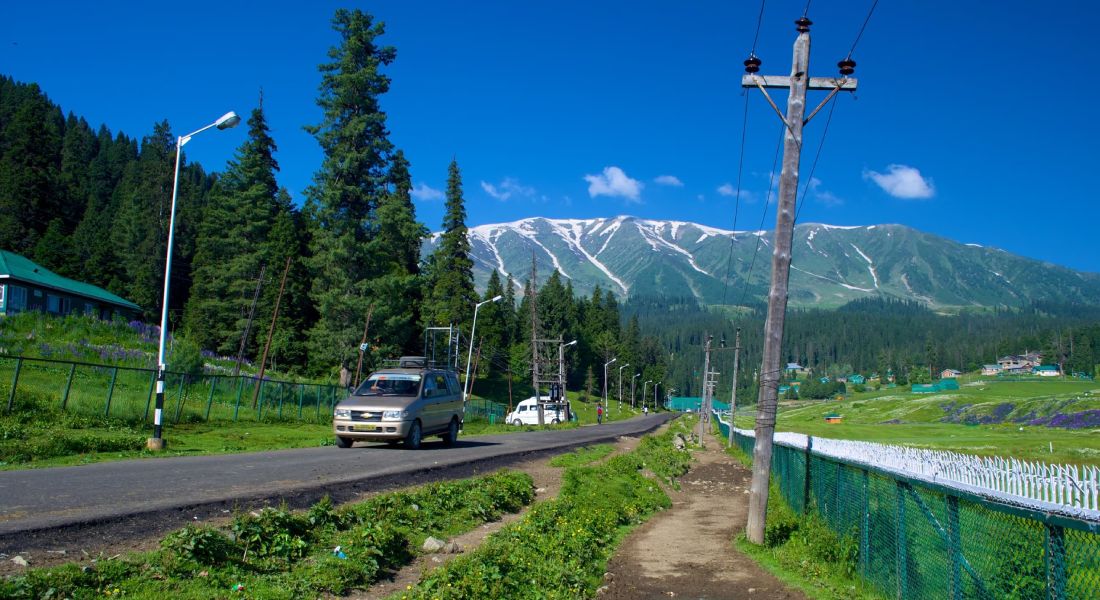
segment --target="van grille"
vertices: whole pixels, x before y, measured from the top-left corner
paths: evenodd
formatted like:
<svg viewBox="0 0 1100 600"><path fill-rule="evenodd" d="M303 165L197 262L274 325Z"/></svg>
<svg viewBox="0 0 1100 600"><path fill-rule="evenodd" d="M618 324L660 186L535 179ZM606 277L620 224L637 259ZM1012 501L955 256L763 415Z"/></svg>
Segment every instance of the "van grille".
<svg viewBox="0 0 1100 600"><path fill-rule="evenodd" d="M382 415L382 411L351 411L351 420L355 421L376 422L381 421Z"/></svg>

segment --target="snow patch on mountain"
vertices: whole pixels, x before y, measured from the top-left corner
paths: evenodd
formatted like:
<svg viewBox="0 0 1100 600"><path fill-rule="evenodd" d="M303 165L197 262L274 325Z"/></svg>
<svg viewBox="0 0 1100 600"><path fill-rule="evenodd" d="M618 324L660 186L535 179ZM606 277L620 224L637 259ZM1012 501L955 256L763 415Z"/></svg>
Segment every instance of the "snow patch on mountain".
<svg viewBox="0 0 1100 600"><path fill-rule="evenodd" d="M562 221L553 221L547 220L547 222L558 236L562 239L601 271L621 288L624 294L628 294L629 290L628 286L611 272L609 268L586 250L581 243L581 238L576 229L571 228L567 229L561 225ZM555 257L554 264L558 264Z"/></svg>
<svg viewBox="0 0 1100 600"><path fill-rule="evenodd" d="M873 262L860 248L853 243L849 243L857 252L868 264L868 268L872 276L874 284L874 288L877 289L879 288L879 283Z"/></svg>
<svg viewBox="0 0 1100 600"><path fill-rule="evenodd" d="M810 272L792 265L791 269L811 276L817 278L836 284L848 289L858 291L870 293L874 291L873 289L863 288L845 283L841 281Z"/></svg>

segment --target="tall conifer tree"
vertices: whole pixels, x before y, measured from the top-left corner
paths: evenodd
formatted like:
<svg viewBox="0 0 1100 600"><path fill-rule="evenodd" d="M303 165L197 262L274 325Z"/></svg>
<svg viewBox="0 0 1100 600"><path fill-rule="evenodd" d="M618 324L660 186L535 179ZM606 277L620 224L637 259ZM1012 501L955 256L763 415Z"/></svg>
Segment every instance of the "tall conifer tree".
<svg viewBox="0 0 1100 600"><path fill-rule="evenodd" d="M277 213L276 195L279 191L274 174L280 169L274 157L276 145L269 132L262 106L253 110L248 122L249 130L248 138L228 164L225 173L215 184L198 233L193 268L193 285L185 313L185 322L190 339L204 347L230 356L237 351L242 333L245 329L256 280L263 264L267 263L266 287L276 287L284 264L270 264L266 244Z"/></svg>
<svg viewBox="0 0 1100 600"><path fill-rule="evenodd" d="M313 276L311 296L319 318L308 334L311 367L317 370L334 370L354 360L370 303L370 289L380 260L370 254L369 243L378 232L375 212L389 192L390 158L393 149L379 100L389 89L390 80L381 70L396 58L394 47L378 45L378 39L384 32L384 26L362 11L340 9L334 16L333 25L342 42L329 51L330 62L321 65L322 81L317 102L323 111L322 123L307 128L317 139L325 154L323 163L307 193L306 211L311 222L310 267Z"/></svg>
<svg viewBox="0 0 1100 600"><path fill-rule="evenodd" d="M431 302L430 321L438 325L456 324L468 331L477 297L473 281L473 262L470 256L470 248L465 221L466 215L463 197L461 175L456 160L449 165L446 208L443 223L443 232L439 247L435 250L434 278Z"/></svg>

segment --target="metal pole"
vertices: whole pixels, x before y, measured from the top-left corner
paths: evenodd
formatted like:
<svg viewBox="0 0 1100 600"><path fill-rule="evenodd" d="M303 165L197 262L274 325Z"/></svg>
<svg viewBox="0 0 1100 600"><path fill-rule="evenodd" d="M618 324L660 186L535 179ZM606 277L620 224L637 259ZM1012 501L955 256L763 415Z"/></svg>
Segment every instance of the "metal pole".
<svg viewBox="0 0 1100 600"><path fill-rule="evenodd" d="M253 321L256 308L266 270L266 264L262 264L253 299L250 308L245 330L242 336L233 374L236 378L240 373L240 368Z"/></svg>
<svg viewBox="0 0 1100 600"><path fill-rule="evenodd" d="M618 374L619 391L618 394L619 411L621 412L622 406L622 369L631 365L627 363L619 367Z"/></svg>
<svg viewBox="0 0 1100 600"><path fill-rule="evenodd" d="M165 372L166 368L165 359L168 322L168 306L173 243L174 243L174 224L178 194L180 162L184 137L180 136L177 140L172 198L170 211L169 234L167 244L160 330L158 350L156 392L154 408L154 428L153 437L147 440L147 448L151 450L162 450L164 446L162 435L162 417L164 402Z"/></svg>
<svg viewBox="0 0 1100 600"><path fill-rule="evenodd" d="M360 346L355 378L353 387L357 388L360 382L361 373L361 369L363 361L370 322L374 306L374 302L372 302L369 307L362 338Z"/></svg>
<svg viewBox="0 0 1100 600"><path fill-rule="evenodd" d="M631 386L631 406L633 410L635 407L635 395L636 379L641 373L637 373L632 377ZM644 394L643 396L643 402L644 400Z"/></svg>
<svg viewBox="0 0 1100 600"><path fill-rule="evenodd" d="M285 285L291 262L291 257L288 256L281 280L280 287L273 313L272 318L262 356L259 373L259 380L262 381L266 367L267 360L274 329L278 315L282 297L285 289ZM253 404L255 410L260 393L260 386L258 383L254 391Z"/></svg>
<svg viewBox="0 0 1100 600"><path fill-rule="evenodd" d="M737 400L738 369L739 365L739 356L741 348L740 341L741 329L737 327L735 337L733 377L733 382L731 395L729 435L727 441L727 447L732 447L734 437L735 415Z"/></svg>
<svg viewBox="0 0 1100 600"><path fill-rule="evenodd" d="M481 306L494 300L481 301L475 305L475 311L473 319L468 355L466 366L466 373L463 390L463 402L466 403L468 399L468 393L470 373L470 369L472 358L474 342L476 338L476 325L478 313Z"/></svg>

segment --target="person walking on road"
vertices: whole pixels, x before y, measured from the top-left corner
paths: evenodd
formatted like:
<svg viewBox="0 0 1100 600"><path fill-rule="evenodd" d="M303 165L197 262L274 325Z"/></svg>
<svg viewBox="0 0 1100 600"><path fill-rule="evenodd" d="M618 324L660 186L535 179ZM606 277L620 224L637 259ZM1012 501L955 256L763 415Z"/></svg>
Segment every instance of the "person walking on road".
<svg viewBox="0 0 1100 600"><path fill-rule="evenodd" d="M596 411L597 415L597 424L602 424L603 416L604 412L602 404L598 403Z"/></svg>
<svg viewBox="0 0 1100 600"><path fill-rule="evenodd" d="M648 406L643 406L643 414L647 416L648 414Z"/></svg>

